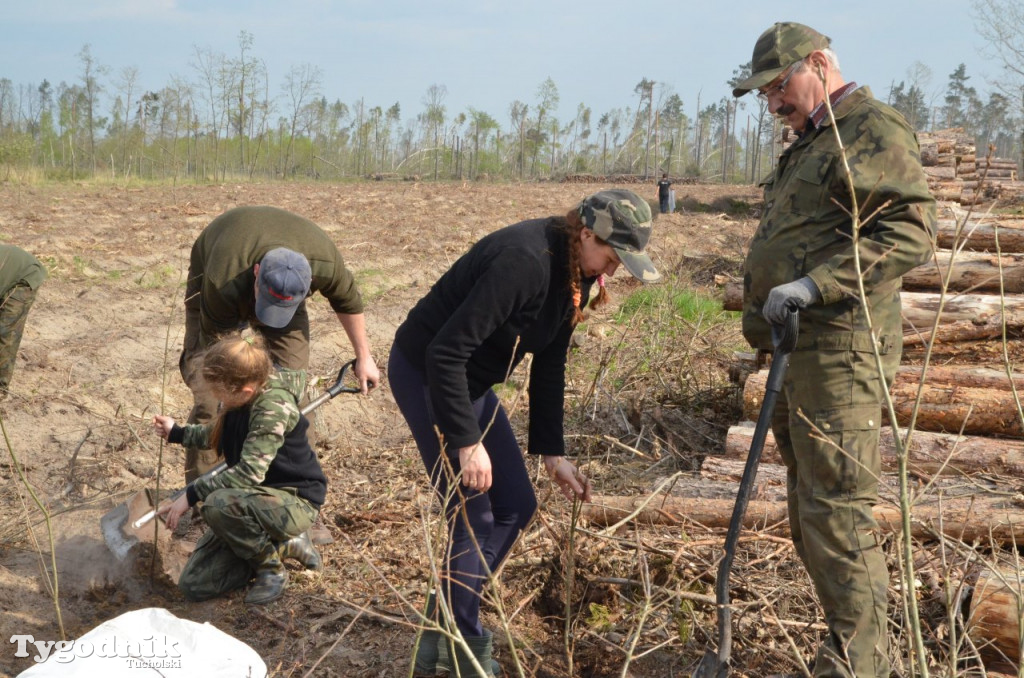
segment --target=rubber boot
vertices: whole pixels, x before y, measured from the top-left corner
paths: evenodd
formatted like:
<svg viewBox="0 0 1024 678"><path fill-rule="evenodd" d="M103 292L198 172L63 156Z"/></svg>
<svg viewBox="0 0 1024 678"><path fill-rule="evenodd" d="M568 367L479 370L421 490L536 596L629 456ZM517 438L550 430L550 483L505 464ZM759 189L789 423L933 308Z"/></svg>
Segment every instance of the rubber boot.
<svg viewBox="0 0 1024 678"><path fill-rule="evenodd" d="M308 531L287 541L279 543L278 548L279 556L282 561L291 558L300 562L305 569L320 572L323 568L323 562L320 554L313 544Z"/></svg>
<svg viewBox="0 0 1024 678"><path fill-rule="evenodd" d="M492 658L493 640L493 635L489 630L484 630L484 636L463 636L468 648L481 667L485 671L484 676L490 678L500 675L500 665ZM463 678L472 678L481 676L475 668L470 658L460 645L453 643L451 649L459 675ZM450 674L455 675L455 670L449 670Z"/></svg>
<svg viewBox="0 0 1024 678"><path fill-rule="evenodd" d="M335 539L323 521L322 517L318 514L314 523L308 531L310 535L312 543L316 545L328 545L334 543Z"/></svg>
<svg viewBox="0 0 1024 678"><path fill-rule="evenodd" d="M443 646L441 633L436 630L422 628L417 631L413 672L414 678L424 678L436 676L440 670L438 665L439 651ZM436 595L432 589L427 596L426 607L424 614L429 623L436 622ZM447 652L445 651L445 658L447 661Z"/></svg>
<svg viewBox="0 0 1024 678"><path fill-rule="evenodd" d="M266 604L280 598L286 588L288 577L287 571L281 560L277 545L268 541L263 551L249 561L252 566L256 571L256 578L245 598L246 604Z"/></svg>

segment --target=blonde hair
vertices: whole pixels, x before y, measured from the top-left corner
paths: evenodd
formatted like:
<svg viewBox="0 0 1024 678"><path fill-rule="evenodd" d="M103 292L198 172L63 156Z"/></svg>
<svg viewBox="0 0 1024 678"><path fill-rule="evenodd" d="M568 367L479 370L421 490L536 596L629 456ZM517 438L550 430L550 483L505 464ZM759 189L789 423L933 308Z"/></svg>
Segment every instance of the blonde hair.
<svg viewBox="0 0 1024 678"><path fill-rule="evenodd" d="M216 386L225 391L234 392L253 384L257 386L253 399L267 381L273 369L273 363L263 338L258 335L243 337L239 335L229 335L221 338L204 352L200 373L206 387ZM217 450L223 429L225 410L221 407L210 435L209 444L211 449Z"/></svg>

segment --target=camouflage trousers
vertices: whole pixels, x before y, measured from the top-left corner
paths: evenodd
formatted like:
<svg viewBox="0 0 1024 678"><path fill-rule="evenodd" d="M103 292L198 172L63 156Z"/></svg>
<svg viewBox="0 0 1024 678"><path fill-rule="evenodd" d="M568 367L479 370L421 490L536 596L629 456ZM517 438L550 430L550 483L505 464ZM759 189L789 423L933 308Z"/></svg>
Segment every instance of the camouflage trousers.
<svg viewBox="0 0 1024 678"><path fill-rule="evenodd" d="M19 284L10 289L0 306L0 399L6 397L15 367L16 357L21 341L28 313L35 299L36 291L24 284Z"/></svg>
<svg viewBox="0 0 1024 678"><path fill-rule="evenodd" d="M216 415L219 403L202 382L200 371L203 351L218 338L206 336L201 330L199 305L187 305L183 346L179 359L179 370L184 382L192 392L194 403L187 420L189 424L204 424L210 422ZM277 330L265 327L253 328L263 336L275 365L283 368L297 370L308 370L310 353L308 319L303 305L296 313L298 328L291 330ZM186 448L185 479L188 483L218 464L218 453L210 449ZM315 424L314 413L307 415L311 432ZM308 398L303 398L302 405L307 404Z"/></svg>
<svg viewBox="0 0 1024 678"><path fill-rule="evenodd" d="M283 567L278 551L279 544L307 531L317 517L318 508L291 490L259 486L248 488L223 488L210 493L202 506L201 514L209 528L199 540L179 579L178 586L187 599L194 601L205 600L245 586L259 569L279 569Z"/></svg>
<svg viewBox="0 0 1024 678"><path fill-rule="evenodd" d="M877 503L881 465L878 445L882 392L873 353L854 350L796 350L793 355L773 419L773 430L787 470L788 511L794 545L810 576L826 616L829 633L815 660L814 678L881 678L889 676L887 621L888 573L872 509ZM898 349L882 356L887 383L891 382L901 354Z"/></svg>

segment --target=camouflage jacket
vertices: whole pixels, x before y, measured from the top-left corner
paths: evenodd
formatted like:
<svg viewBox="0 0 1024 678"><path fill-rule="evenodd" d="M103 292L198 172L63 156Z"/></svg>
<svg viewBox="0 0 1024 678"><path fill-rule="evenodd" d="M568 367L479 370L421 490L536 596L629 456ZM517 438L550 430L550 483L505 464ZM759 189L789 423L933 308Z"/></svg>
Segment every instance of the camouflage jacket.
<svg viewBox="0 0 1024 678"><path fill-rule="evenodd" d="M300 417L298 402L305 388L306 372L280 369L272 375L260 393L249 406L248 428L237 463L213 477L196 479L190 490L189 499L203 500L215 489L250 487L263 484L272 463L285 442L285 436L296 427ZM181 426L180 441L175 434L175 441L187 447L192 446L202 449L209 446L209 439L214 423ZM231 441L221 441L220 447Z"/></svg>
<svg viewBox="0 0 1024 678"><path fill-rule="evenodd" d="M770 327L760 312L771 288L809 275L821 292L822 301L801 312L799 348L871 348L867 317L859 302L852 240L851 199L848 182L830 119L826 118L818 128L809 130L781 155L777 169L764 185L764 212L744 264L743 334L754 348L772 349ZM852 183L861 219L859 253L872 324L883 343L898 347L901 339L900 291L902 274L925 261L931 252L936 204L928 189L915 133L897 111L873 98L868 88L856 89L837 104L833 112L852 175Z"/></svg>

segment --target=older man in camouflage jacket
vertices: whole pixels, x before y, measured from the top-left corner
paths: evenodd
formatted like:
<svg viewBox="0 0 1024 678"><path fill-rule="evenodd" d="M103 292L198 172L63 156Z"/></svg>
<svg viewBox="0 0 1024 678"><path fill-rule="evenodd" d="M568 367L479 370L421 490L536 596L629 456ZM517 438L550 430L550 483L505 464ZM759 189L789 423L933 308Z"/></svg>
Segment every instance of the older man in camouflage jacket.
<svg viewBox="0 0 1024 678"><path fill-rule="evenodd" d="M936 206L927 188L915 133L897 111L873 98L869 89L843 80L829 38L800 23L777 23L761 35L754 48L750 76L733 91L737 98L752 90L797 132L798 138L780 157L777 169L764 185L765 209L745 261L743 332L754 348L771 350L770 325L784 320L787 309L800 308L800 334L773 420L773 431L788 469L788 506L794 544L812 579L826 615L829 633L814 662L814 677L885 677L890 675L886 626L888 574L871 509L877 503L880 466L878 439L883 388L874 353L879 352L886 384L890 382L901 357L901 275L928 259ZM857 237L850 211L860 216ZM850 170L847 174L837 135L841 141ZM830 116L824 99L828 96L835 119ZM855 247L860 257L860 277L855 262Z"/></svg>

